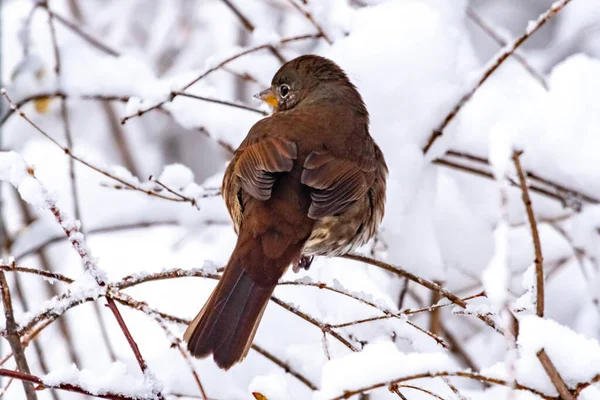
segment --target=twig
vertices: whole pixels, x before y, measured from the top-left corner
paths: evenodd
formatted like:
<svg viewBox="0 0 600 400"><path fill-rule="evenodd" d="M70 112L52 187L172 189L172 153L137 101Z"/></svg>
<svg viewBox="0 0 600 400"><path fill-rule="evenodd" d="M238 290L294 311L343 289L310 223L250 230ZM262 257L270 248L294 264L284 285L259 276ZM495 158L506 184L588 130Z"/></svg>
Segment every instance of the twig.
<svg viewBox="0 0 600 400"><path fill-rule="evenodd" d="M318 389L315 384L314 384L304 376L295 370L288 364L281 360L271 353L256 344L252 344L251 348L255 351L280 367L287 373L294 377L313 391ZM160 312L156 310L152 310L146 305L133 299L129 296L123 297L121 292L118 297L114 299L127 306L146 313L151 310L151 314L155 314L168 321L186 326L192 321L186 319L180 318L166 313Z"/></svg>
<svg viewBox="0 0 600 400"><path fill-rule="evenodd" d="M524 34L519 37L513 42L507 45L496 54L485 69L483 73L472 88L466 93L462 97L441 123L434 131L423 149L423 153L426 154L438 138L442 135L444 130L448 125L456 116L462 108L472 97L489 77L532 35L536 32L549 20L553 17L568 4L573 0L558 0L549 9L538 17L537 21L529 26Z"/></svg>
<svg viewBox="0 0 600 400"><path fill-rule="evenodd" d="M528 218L532 234L532 238L534 246L535 258L534 260L536 273L536 314L540 317L544 317L544 305L545 301L544 292L544 281L543 260L541 243L533 209L521 163L519 158L522 153L520 152L514 152L512 157L517 171L521 188L523 201Z"/></svg>
<svg viewBox="0 0 600 400"><path fill-rule="evenodd" d="M468 7L466 12L468 17L485 32L497 43L502 46L507 46L508 42L487 22L471 7ZM515 51L512 56L547 92L549 88L545 79L518 51Z"/></svg>
<svg viewBox="0 0 600 400"><path fill-rule="evenodd" d="M430 391L420 387L411 385L398 385L399 387L416 390L428 394L433 397L440 400L445 400L445 399L438 395Z"/></svg>
<svg viewBox="0 0 600 400"><path fill-rule="evenodd" d="M53 385L47 384L39 377L26 373L0 368L0 376L8 377L26 382L37 384L41 389L59 389L95 397L113 400L147 400L147 397L141 397L137 396L133 397L115 393L107 392L94 394L78 385L65 383Z"/></svg>
<svg viewBox="0 0 600 400"><path fill-rule="evenodd" d="M9 107L0 120L0 127L19 109L30 102L45 98L58 97L64 99L74 97L62 91L58 90L53 92L45 92L29 96L22 99L15 103L15 107ZM130 98L127 96L117 96L84 94L77 97L84 100L113 101L127 102Z"/></svg>
<svg viewBox="0 0 600 400"><path fill-rule="evenodd" d="M208 102L224 105L245 110L257 113L265 116L269 115L267 112L251 107L241 104L239 104L223 100L214 99L183 92L176 91L178 92L172 92L172 95L186 97Z"/></svg>
<svg viewBox="0 0 600 400"><path fill-rule="evenodd" d="M434 372L426 372L407 376L392 380L391 383L397 383L426 378L447 377L460 377L475 380L484 383L489 383L504 386L509 386L512 384L505 380L487 376L477 373L462 371L455 372L447 371ZM386 382L382 382L363 387L358 389L347 391L343 394L333 398L330 400L337 400L348 399L358 394L384 387L390 384L390 381ZM549 400L553 400L555 399L533 388L519 384L517 384L515 389L527 391L539 396L544 399Z"/></svg>
<svg viewBox="0 0 600 400"><path fill-rule="evenodd" d="M145 109L140 110L133 114L124 117L121 121L122 124L126 123L129 119L139 116L163 106L165 104L172 101L177 96L175 93L183 92L213 72L218 70L229 63L243 56L261 50L269 48L272 44L264 44L243 51L222 61L215 66L210 68L201 74L196 78L184 86L179 90L171 94L168 99L159 102ZM282 45L290 42L308 39L318 38L320 35L309 34L307 35L302 35L283 39L278 42L277 45Z"/></svg>
<svg viewBox="0 0 600 400"><path fill-rule="evenodd" d="M74 282L74 280L64 275L43 270L19 266L14 262L9 264L5 263L0 264L0 270L4 272L18 272L36 275L38 275L46 279L49 279L53 281L60 281L69 284Z"/></svg>
<svg viewBox="0 0 600 400"><path fill-rule="evenodd" d="M28 14L24 22L22 29L24 33L22 38L23 42L23 55L28 57L31 44L31 22L35 13L39 6L39 2L34 2L29 13Z"/></svg>
<svg viewBox="0 0 600 400"><path fill-rule="evenodd" d="M98 49L111 56L116 57L120 56L120 53L110 47L91 35L83 31L78 25L74 23L69 21L65 18L51 10L48 6L47 1L45 1L40 4L48 13L50 18L53 18L60 22L61 24L85 40L94 47Z"/></svg>
<svg viewBox="0 0 600 400"><path fill-rule="evenodd" d="M298 316L311 324L319 328L323 333L327 333L336 339L342 344L352 351L357 353L358 349L339 334L337 332L333 331L330 325L324 324L307 314L299 310L290 304L283 301L274 296L271 296L271 301L285 309L290 312Z"/></svg>
<svg viewBox="0 0 600 400"><path fill-rule="evenodd" d="M14 354L17 367L22 373L30 374L29 366L17 330L17 325L14 318L11 296L7 281L4 273L0 271L0 289L2 293L2 300L6 322L6 327L7 333L6 337ZM23 382L23 386L27 400L37 400L37 395L33 386L30 382Z"/></svg>
<svg viewBox="0 0 600 400"><path fill-rule="evenodd" d="M569 188L541 177L532 171L524 171L528 179L539 183L543 185L529 184L528 186L529 190L538 194L551 198L560 202L566 207L570 207L576 211L581 211L583 201L592 204L600 204L600 200L591 196ZM462 158L489 167L489 159L450 149L443 158L436 159L432 163L467 172L490 179L495 179L490 171L483 170L449 160L447 156ZM520 188L519 183L510 178L509 183L511 186ZM551 191L542 186L547 186L553 189Z"/></svg>
<svg viewBox="0 0 600 400"><path fill-rule="evenodd" d="M143 358L137 344L133 338L123 318L114 301L111 297L106 297L107 306L115 316L117 322L130 346L141 369L143 373L147 372L148 368L147 364Z"/></svg>
<svg viewBox="0 0 600 400"><path fill-rule="evenodd" d="M277 358L271 353L265 349L256 344L252 344L252 349L280 367L287 373L293 376L305 385L310 389L314 391L318 390L317 386L305 377L294 370L287 364Z"/></svg>
<svg viewBox="0 0 600 400"><path fill-rule="evenodd" d="M479 369L470 355L466 351L459 340L455 336L443 323L441 327L442 331L442 334L449 346L449 350L461 361L467 369L475 371Z"/></svg>
<svg viewBox="0 0 600 400"><path fill-rule="evenodd" d="M299 5L293 0L287 0L296 10L306 17L309 22L315 27L319 34L329 45L333 44L332 40L328 37L319 23L317 23L312 14Z"/></svg>
<svg viewBox="0 0 600 400"><path fill-rule="evenodd" d="M61 60L53 14L49 12L48 15L48 19L55 62L54 68L58 87L62 89L61 64ZM75 219L79 221L81 225L83 224L80 208L79 193L77 186L77 182L75 170L74 159L69 157L69 172L71 191L73 202ZM73 148L73 143L66 99L62 98L60 101L61 107L61 116L63 120L63 124L66 141L66 148L71 151ZM46 0L41 5L47 9L48 9L48 1ZM83 226L79 227L83 232Z"/></svg>
<svg viewBox="0 0 600 400"><path fill-rule="evenodd" d="M166 324L162 317L155 313L149 313L157 323L161 327L172 344L172 346L176 347L184 359L190 370L195 380L203 400L208 400L208 397L202 384L198 373L194 365L192 358L183 341L183 340L173 334Z"/></svg>
<svg viewBox="0 0 600 400"><path fill-rule="evenodd" d="M85 233L89 235L124 231L126 230L143 229L155 226L163 225L168 226L172 225L174 226L178 224L178 221L174 220L164 220L166 221L144 222L128 224L108 226L90 229ZM14 254L15 259L21 259L41 251L50 245L66 240L65 239L64 235L57 235L46 239L41 243L35 247L26 250L20 253Z"/></svg>
<svg viewBox="0 0 600 400"><path fill-rule="evenodd" d="M549 357L542 347L536 354L548 376L552 382L554 386L560 395L561 400L574 400L575 398L564 381Z"/></svg>
<svg viewBox="0 0 600 400"><path fill-rule="evenodd" d="M244 27L247 31L252 32L255 30L255 26L230 0L221 0L236 16L240 22ZM268 50L276 57L281 64L285 63L287 61L280 52L273 46L267 46Z"/></svg>
<svg viewBox="0 0 600 400"><path fill-rule="evenodd" d="M72 329L69 324L70 317L58 320L58 328L65 342L68 354L71 362L81 366L81 360L73 343ZM28 204L21 199L18 204L22 212L25 226L29 226L35 221L34 216ZM49 273L52 269L51 260L44 248L39 250L36 257L39 261L40 267ZM59 295L59 288L46 281L44 285L50 297L54 297ZM41 348L38 342L34 342L34 348ZM18 193L15 188L15 194L17 198L19 197ZM10 248L10 254L13 254L12 249L13 243ZM52 398L56 398L57 395L54 393ZM65 239L64 235L60 236Z"/></svg>
<svg viewBox="0 0 600 400"><path fill-rule="evenodd" d="M391 265L379 260L352 253L341 256L343 258L349 259L369 264L386 270L400 276L407 278L416 283L440 294L461 308L466 309L467 303L462 299L433 282L417 276L399 267ZM503 330L488 316L476 314L476 317L500 333L504 334Z"/></svg>
<svg viewBox="0 0 600 400"><path fill-rule="evenodd" d="M101 105L104 110L113 140L115 141L116 146L119 150L123 164L134 176L140 176L140 172L135 162L134 156L130 149L124 134L123 128L119 122L111 104L104 100Z"/></svg>
<svg viewBox="0 0 600 400"><path fill-rule="evenodd" d="M87 161L73 153L69 148L62 145L55 139L42 129L35 123L23 112L16 105L10 98L4 89L2 89L2 93L21 118L22 118L26 121L35 129L63 151L66 155L93 170L109 178L114 180L131 189L145 193L145 194L167 200L178 202L184 202L189 201L178 197L176 198L159 194L150 190L137 186L134 184L126 181L114 175L106 170Z"/></svg>

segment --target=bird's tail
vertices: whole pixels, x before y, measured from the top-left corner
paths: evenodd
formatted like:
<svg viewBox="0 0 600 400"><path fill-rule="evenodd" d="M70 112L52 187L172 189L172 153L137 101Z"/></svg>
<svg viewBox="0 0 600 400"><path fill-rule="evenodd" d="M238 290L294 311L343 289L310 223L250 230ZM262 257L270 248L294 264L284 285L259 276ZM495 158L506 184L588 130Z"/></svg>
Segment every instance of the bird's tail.
<svg viewBox="0 0 600 400"><path fill-rule="evenodd" d="M184 337L188 344L188 349L194 357L203 358L212 354L217 365L223 369L228 369L246 357L269 299L279 279L292 260L294 252L299 254L300 249L294 251L288 246L277 259L273 260L266 257L260 238L246 237L241 233L235 249L221 278L207 302L187 328Z"/></svg>

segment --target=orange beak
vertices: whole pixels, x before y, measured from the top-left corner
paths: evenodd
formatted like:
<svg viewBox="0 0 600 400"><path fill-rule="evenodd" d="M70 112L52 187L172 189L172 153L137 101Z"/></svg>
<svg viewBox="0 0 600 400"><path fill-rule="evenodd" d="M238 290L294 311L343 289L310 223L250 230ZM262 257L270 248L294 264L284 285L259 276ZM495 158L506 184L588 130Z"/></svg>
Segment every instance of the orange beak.
<svg viewBox="0 0 600 400"><path fill-rule="evenodd" d="M278 101L277 97L270 88L268 88L254 95L254 97L259 99L265 102L275 108L278 106Z"/></svg>

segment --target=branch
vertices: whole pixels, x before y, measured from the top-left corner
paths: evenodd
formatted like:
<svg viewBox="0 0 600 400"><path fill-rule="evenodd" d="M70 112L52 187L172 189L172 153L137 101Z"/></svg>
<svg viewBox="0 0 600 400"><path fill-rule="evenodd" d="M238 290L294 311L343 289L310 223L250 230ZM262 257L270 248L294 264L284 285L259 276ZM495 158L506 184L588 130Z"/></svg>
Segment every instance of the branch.
<svg viewBox="0 0 600 400"><path fill-rule="evenodd" d="M15 357L17 368L23 373L29 374L30 372L29 366L17 330L17 325L14 318L11 296L7 280L4 273L0 271L0 289L2 293L2 300L5 313L7 335L6 336ZM27 400L37 400L37 395L33 386L30 382L23 381L23 386Z"/></svg>
<svg viewBox="0 0 600 400"><path fill-rule="evenodd" d="M574 400L575 398L562 378L556 368L547 354L542 347L536 354L548 376L552 382L560 396L561 400Z"/></svg>
<svg viewBox="0 0 600 400"><path fill-rule="evenodd" d="M184 86L179 90L172 93L171 94L168 99L159 102L145 109L140 110L133 114L124 117L121 121L122 124L126 123L128 120L137 116L141 116L148 112L156 109L173 100L177 95L177 93L183 92L210 74L218 70L234 60L251 53L268 48L273 45L269 44L264 44L243 51L232 56L222 61L214 67L210 68L193 80ZM277 45L282 45L290 42L308 39L312 39L320 37L320 35L309 34L307 35L302 35L283 39L278 42Z"/></svg>
<svg viewBox="0 0 600 400"><path fill-rule="evenodd" d="M133 397L111 392L97 393L92 393L78 385L65 383L53 385L47 384L39 377L26 373L0 368L0 376L8 377L26 382L34 383L38 385L40 389L58 389L82 394L95 397L113 400L147 400L147 398L137 396Z"/></svg>
<svg viewBox="0 0 600 400"><path fill-rule="evenodd" d="M244 105L222 100L214 99L196 95L184 92L177 91L170 94L173 96L179 96L191 98L204 101L228 106L245 110L257 113L265 116L269 115L267 112L251 107Z"/></svg>
<svg viewBox="0 0 600 400"><path fill-rule="evenodd" d="M377 383L372 385L363 387L359 389L344 392L344 394L333 398L330 400L337 400L348 399L356 395L387 386L387 385L397 383L426 378L447 377L459 377L471 379L476 381L504 386L511 387L512 383L505 380L487 376L477 373L462 371L454 372L446 371L436 372L437 373L426 372L395 379L391 381ZM535 389L520 384L516 384L516 389L530 392L546 400L553 400L555 399Z"/></svg>
<svg viewBox="0 0 600 400"><path fill-rule="evenodd" d="M307 11L299 5L293 0L287 0L296 10L306 17L309 22L315 27L319 34L329 45L333 44L332 40L328 37L321 26L316 21L313 17L310 12Z"/></svg>
<svg viewBox="0 0 600 400"><path fill-rule="evenodd" d="M539 184L528 184L529 190L561 202L563 206L572 208L577 211L581 211L583 201L592 204L600 204L600 199L591 196L569 188L540 176L536 173L527 170L523 172L529 180L537 182ZM449 160L447 156L460 158L481 165L489 166L489 159L461 151L449 150L444 157L434 160L433 163L444 166L467 172L490 179L494 179L493 175L488 171L483 170ZM520 184L512 179L508 179L511 186L520 188ZM545 188L549 186L552 190Z"/></svg>
<svg viewBox="0 0 600 400"><path fill-rule="evenodd" d="M85 233L88 235L96 234L117 232L136 229L144 229L150 227L162 225L169 226L175 226L179 224L179 222L175 220L167 220L163 221L147 222L108 226L90 229ZM20 253L13 254L16 259L21 259L39 252L48 246L65 240L64 235L57 235L46 239L38 245L32 248L27 249Z"/></svg>
<svg viewBox="0 0 600 400"><path fill-rule="evenodd" d="M473 96L487 79L532 35L536 32L549 20L553 17L569 3L573 0L559 0L552 5L545 13L541 14L533 25L528 26L527 31L513 42L506 46L489 62L482 75L471 89L466 93L462 97L437 128L436 128L423 149L423 153L426 154L435 142L443 133L443 131L456 116L463 107Z"/></svg>
<svg viewBox="0 0 600 400"><path fill-rule="evenodd" d="M514 152L512 157L517 171L521 188L523 201L530 225L534 247L535 255L534 261L536 269L536 312L539 317L544 317L544 305L545 301L544 292L544 281L543 260L541 244L537 225L534 214L530 197L528 191L524 173L519 158L522 153L520 152Z"/></svg>
<svg viewBox="0 0 600 400"><path fill-rule="evenodd" d="M102 42L91 35L85 32L78 26L74 23L69 21L65 18L51 10L48 6L47 1L45 1L40 4L48 13L50 18L56 19L58 21L64 26L96 48L111 56L115 57L119 57L120 53L110 47Z"/></svg>
<svg viewBox="0 0 600 400"><path fill-rule="evenodd" d="M313 325L319 328L324 334L326 333L330 335L339 341L339 342L352 351L355 352L360 351L346 339L336 332L332 330L332 327L319 321L313 317L299 310L290 304L283 301L274 296L271 296L270 300L288 311L296 315Z"/></svg>
<svg viewBox="0 0 600 400"><path fill-rule="evenodd" d="M433 291L437 292L461 308L466 309L467 303L462 299L450 292L444 289L435 283L415 275L403 269L381 261L364 256L350 253L340 257L369 264L383 269L403 277L407 278L412 281ZM477 318L484 322L498 332L504 334L503 330L488 316L477 314L475 314Z"/></svg>
<svg viewBox="0 0 600 400"><path fill-rule="evenodd" d="M229 0L221 0L236 16L245 29L252 33L255 29L255 27L250 20ZM281 64L285 63L286 59L283 56L273 45L267 47L270 52L276 57Z"/></svg>
<svg viewBox="0 0 600 400"><path fill-rule="evenodd" d="M495 31L493 27L484 20L472 7L468 7L466 12L468 17L496 42L503 47L508 45L508 43L500 34ZM512 56L547 92L549 88L548 85L544 77L517 51L515 51Z"/></svg>
<svg viewBox="0 0 600 400"><path fill-rule="evenodd" d="M147 314L156 315L165 320L182 325L187 326L191 321L152 309L144 303L136 301L129 296L124 297L122 293L119 293L119 298L114 299L127 306ZM251 348L255 351L280 367L287 373L294 377L313 391L318 389L315 384L314 384L304 376L295 370L288 364L281 360L265 349L255 344L252 344Z"/></svg>
<svg viewBox="0 0 600 400"><path fill-rule="evenodd" d="M0 270L7 272L19 272L41 276L41 277L52 281L52 283L55 281L60 281L69 284L74 282L74 280L64 275L43 270L18 266L15 262L9 263L11 264L3 263L0 264Z"/></svg>
<svg viewBox="0 0 600 400"><path fill-rule="evenodd" d="M148 195L176 202L190 202L193 206L196 200L179 196L174 197L163 195L152 190L146 189L135 184L124 180L118 177L106 170L87 161L73 153L69 148L62 145L36 124L23 112L19 109L17 105L13 102L4 89L2 89L2 94L7 100L11 106L18 114L21 117L36 130L48 139L55 145L63 151L66 155L93 170L107 177L120 183L124 186L134 190L142 192Z"/></svg>
<svg viewBox="0 0 600 400"><path fill-rule="evenodd" d="M295 370L291 369L290 365L280 360L270 353L265 349L256 344L252 344L252 349L280 367L287 373L293 376L305 385L310 389L314 391L318 390L315 384L314 384L305 377L297 372Z"/></svg>

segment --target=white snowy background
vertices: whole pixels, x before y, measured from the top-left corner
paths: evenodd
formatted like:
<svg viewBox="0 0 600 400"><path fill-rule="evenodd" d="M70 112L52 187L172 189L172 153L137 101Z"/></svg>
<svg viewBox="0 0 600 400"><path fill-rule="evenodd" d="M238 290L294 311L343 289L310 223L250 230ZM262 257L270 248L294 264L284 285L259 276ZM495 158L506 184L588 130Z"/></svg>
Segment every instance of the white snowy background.
<svg viewBox="0 0 600 400"><path fill-rule="evenodd" d="M125 398L250 399L254 391L269 399L335 399L347 392L376 387L354 399L523 399L560 398L555 379L550 380L537 354L543 348L573 398L600 399L600 304L600 1L572 0L545 24L485 81L445 128L426 155L422 152L434 130L490 67L501 48L533 28L538 17L553 5L549 0L135 0L3 0L2 5L2 88L46 137L1 100L2 270L15 266L56 272L76 280L69 284L22 272L6 271L17 327L25 340L37 329L35 338L23 344L30 371L48 387L68 382L95 394L125 394ZM215 286L214 276L227 261L236 238L218 189L229 157L253 124L271 110L251 96L268 85L281 62L309 52L330 57L345 69L364 97L371 115L371 133L383 150L390 170L386 215L377 239L359 251L443 286L467 302L466 310L416 283L372 265L345 259L316 259L309 272L288 273L274 294L288 309L270 302L247 360L224 373L210 359L187 361L177 347L185 326L175 320L193 318ZM178 268L179 277L143 283L108 295L137 304L141 311L116 303L148 367L144 374L103 296L108 292L89 275L115 283L132 274L128 282ZM536 287L533 238L512 156L514 151L523 151L520 160L527 175L543 256L545 300L544 318L536 316ZM0 395L7 399L25 399L22 383L2 377ZM48 389L36 392L39 399L82 399L87 395ZM2 339L0 368L16 370L7 340ZM220 104L182 95L170 96L200 77L185 93L235 104ZM518 330L517 341L480 321L477 316L494 321L500 331ZM45 327L50 311L64 314ZM68 303L89 297L95 299L67 309ZM0 327L5 335L9 327L2 311ZM49 208L61 211L62 228ZM230 58L261 45L259 49L222 64ZM445 307L410 313L436 303ZM72 160L61 147L67 147L81 162ZM397 394L387 386L398 379ZM137 113L164 102L158 109Z"/></svg>

